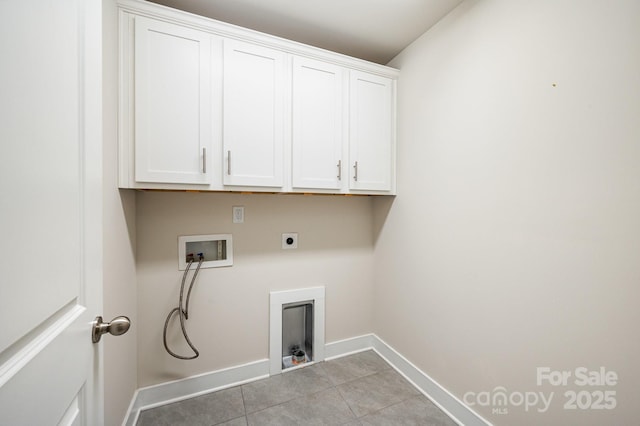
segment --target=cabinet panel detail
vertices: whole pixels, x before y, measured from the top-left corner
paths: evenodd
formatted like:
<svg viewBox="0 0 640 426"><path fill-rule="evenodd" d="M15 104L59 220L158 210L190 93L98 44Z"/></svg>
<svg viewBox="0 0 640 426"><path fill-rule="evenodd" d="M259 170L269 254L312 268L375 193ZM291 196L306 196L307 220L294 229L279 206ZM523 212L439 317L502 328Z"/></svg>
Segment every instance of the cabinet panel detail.
<svg viewBox="0 0 640 426"><path fill-rule="evenodd" d="M211 107L210 36L206 33L175 25L142 17L135 17L135 65L134 69L135 103L135 181L142 182L209 184L211 180L211 168L208 164L213 153L211 149Z"/></svg>
<svg viewBox="0 0 640 426"><path fill-rule="evenodd" d="M334 65L295 56L293 62L292 125L292 183L294 188L340 189L342 184L343 112L343 79L344 69Z"/></svg>
<svg viewBox="0 0 640 426"><path fill-rule="evenodd" d="M223 180L225 185L258 186L279 187L283 186L284 101L284 52L234 40L224 40L223 77L223 153L226 161Z"/></svg>
<svg viewBox="0 0 640 426"><path fill-rule="evenodd" d="M351 71L350 82L350 188L357 190L367 190L390 191L392 187L393 137L392 92L393 88L391 79L357 71Z"/></svg>

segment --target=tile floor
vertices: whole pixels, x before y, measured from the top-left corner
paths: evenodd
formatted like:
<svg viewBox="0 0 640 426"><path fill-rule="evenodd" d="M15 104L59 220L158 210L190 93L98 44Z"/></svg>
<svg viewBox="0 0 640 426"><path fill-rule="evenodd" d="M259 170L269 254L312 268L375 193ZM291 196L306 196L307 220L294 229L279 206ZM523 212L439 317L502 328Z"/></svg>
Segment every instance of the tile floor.
<svg viewBox="0 0 640 426"><path fill-rule="evenodd" d="M329 361L320 363L272 377L140 412L137 426L201 426L224 425L228 426L281 425L424 425L445 426L457 424L420 393L372 350Z"/></svg>

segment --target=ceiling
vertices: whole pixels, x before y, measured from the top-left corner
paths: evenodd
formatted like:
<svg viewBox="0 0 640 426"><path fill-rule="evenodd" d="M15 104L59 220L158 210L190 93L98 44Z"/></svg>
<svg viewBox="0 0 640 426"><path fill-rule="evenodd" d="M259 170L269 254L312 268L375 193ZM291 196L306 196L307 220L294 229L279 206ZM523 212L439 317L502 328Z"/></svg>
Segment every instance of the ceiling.
<svg viewBox="0 0 640 426"><path fill-rule="evenodd" d="M421 35L464 0L150 0L156 3L303 43L382 64L386 64L405 47Z"/></svg>

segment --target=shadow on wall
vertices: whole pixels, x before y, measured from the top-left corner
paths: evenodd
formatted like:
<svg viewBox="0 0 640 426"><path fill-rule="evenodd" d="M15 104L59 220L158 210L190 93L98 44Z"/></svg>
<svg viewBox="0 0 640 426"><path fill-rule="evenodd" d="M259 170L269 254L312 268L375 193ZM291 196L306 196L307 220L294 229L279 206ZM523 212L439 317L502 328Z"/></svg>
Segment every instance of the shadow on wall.
<svg viewBox="0 0 640 426"><path fill-rule="evenodd" d="M384 196L382 197L376 197L373 201L373 236L372 234L373 242L373 246L375 247L377 243L385 224L390 211L396 199L396 196Z"/></svg>
<svg viewBox="0 0 640 426"><path fill-rule="evenodd" d="M136 210L135 212L136 195L135 191L119 189L118 190L125 222L126 222L126 226L131 249L131 253L133 253L135 262L136 244Z"/></svg>
<svg viewBox="0 0 640 426"><path fill-rule="evenodd" d="M371 231L372 213L372 197L317 196L260 194L161 192L137 192L138 214L138 225L142 227L155 226L165 229L173 229L174 235L167 234L171 241L157 242L174 250L178 243L173 241L179 235L217 234L228 233L233 235L234 251L244 256L263 255L268 252L281 254L282 233L299 233L298 249L285 253L291 256L311 251L327 251L357 249L369 249L373 248ZM244 223L232 223L232 206L243 206L245 212Z"/></svg>

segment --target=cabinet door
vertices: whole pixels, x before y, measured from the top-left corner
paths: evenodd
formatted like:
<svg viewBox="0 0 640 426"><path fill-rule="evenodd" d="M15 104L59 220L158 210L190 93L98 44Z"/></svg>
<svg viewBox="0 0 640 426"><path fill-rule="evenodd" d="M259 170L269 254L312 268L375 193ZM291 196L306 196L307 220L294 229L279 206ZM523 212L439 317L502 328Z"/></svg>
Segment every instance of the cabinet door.
<svg viewBox="0 0 640 426"><path fill-rule="evenodd" d="M357 71L350 71L350 189L359 190L392 191L393 133L393 88L391 79Z"/></svg>
<svg viewBox="0 0 640 426"><path fill-rule="evenodd" d="M342 185L343 103L343 68L334 65L295 56L293 61L292 112L292 184L294 188L340 189Z"/></svg>
<svg viewBox="0 0 640 426"><path fill-rule="evenodd" d="M284 53L276 50L228 39L224 41L223 88L223 147L225 160L224 185L279 187L283 186L283 168L284 88L283 84L284 72Z"/></svg>
<svg viewBox="0 0 640 426"><path fill-rule="evenodd" d="M176 25L137 16L135 22L135 177L138 182L205 184L211 182L210 157L211 136L210 39L209 34Z"/></svg>

